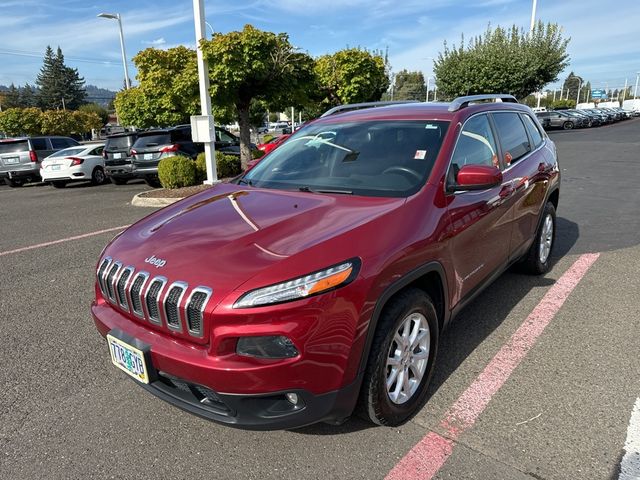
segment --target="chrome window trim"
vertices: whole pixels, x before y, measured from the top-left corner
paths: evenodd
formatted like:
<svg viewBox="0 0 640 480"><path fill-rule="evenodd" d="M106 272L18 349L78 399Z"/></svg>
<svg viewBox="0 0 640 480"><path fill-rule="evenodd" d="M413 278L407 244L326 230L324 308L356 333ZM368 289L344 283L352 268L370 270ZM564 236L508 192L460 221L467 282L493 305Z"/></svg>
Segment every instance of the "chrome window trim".
<svg viewBox="0 0 640 480"><path fill-rule="evenodd" d="M175 281L170 284L165 293L162 302L162 312L164 316L165 322L168 328L173 331L179 332L183 331L182 325L183 321L182 315L181 304L184 297L188 288L188 283L181 281ZM172 289L177 286L182 288L182 291L176 303L178 318L178 326L174 326L169 323L166 308L166 303L168 296Z"/></svg>
<svg viewBox="0 0 640 480"><path fill-rule="evenodd" d="M145 291L144 298L144 308L146 312L147 319L152 323L158 325L162 326L162 311L161 300L164 288L168 281L166 277L161 276L157 276L150 280L148 285ZM157 295L156 303L158 310L158 318L153 317L148 310L147 304L147 300L150 288L156 281L160 281L161 285Z"/></svg>
<svg viewBox="0 0 640 480"><path fill-rule="evenodd" d="M136 274L135 274L130 282L130 288L127 289L127 294L129 302L131 306L131 312L137 317L143 320L147 318L145 315L145 305L144 296L145 288L150 274L145 271L140 271ZM141 311L137 312L133 307L132 296L131 288L139 276L144 278L139 291L138 297L141 307Z"/></svg>
<svg viewBox="0 0 640 480"><path fill-rule="evenodd" d="M201 338L203 337L204 329L204 312L209 301L214 291L210 288L205 286L196 286L191 292L185 304L184 313L184 319L187 330L190 335L194 337ZM205 293L206 297L200 309L201 319L200 326L200 330L193 330L190 325L188 317L188 308L193 298L194 294L200 292Z"/></svg>
<svg viewBox="0 0 640 480"><path fill-rule="evenodd" d="M116 281L119 276L120 271L122 267L122 263L118 261L114 261L111 265L109 269L109 273L107 275L105 279L105 284L107 292L107 297L110 302L117 305L116 296ZM113 276L112 281L108 283L108 279L111 271L114 267L118 267L117 268ZM110 292L109 285L113 291L113 297Z"/></svg>
<svg viewBox="0 0 640 480"><path fill-rule="evenodd" d="M101 293L102 293L103 297L107 297L106 285L105 280L113 260L111 256L106 256L100 264L96 273L96 275L100 289ZM99 275L100 270L105 261L107 262L107 265L102 276Z"/></svg>
<svg viewBox="0 0 640 480"><path fill-rule="evenodd" d="M131 265L129 265L124 268L122 268L117 276L115 283L115 292L116 300L118 304L121 308L127 312L130 312L130 305L129 300L127 297L128 288L130 284L134 271L134 267ZM126 271L130 272L123 289L125 298L123 300L120 296L118 286L123 275Z"/></svg>

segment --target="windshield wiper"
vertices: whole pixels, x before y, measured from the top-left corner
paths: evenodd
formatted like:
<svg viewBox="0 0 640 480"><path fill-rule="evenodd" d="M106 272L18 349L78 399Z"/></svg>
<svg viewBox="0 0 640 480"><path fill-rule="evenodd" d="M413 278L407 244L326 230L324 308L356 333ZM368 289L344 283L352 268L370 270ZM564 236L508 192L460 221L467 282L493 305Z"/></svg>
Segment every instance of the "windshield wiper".
<svg viewBox="0 0 640 480"><path fill-rule="evenodd" d="M337 189L312 189L308 186L300 186L297 190L304 192L317 193L340 194L353 194L353 192L349 190Z"/></svg>
<svg viewBox="0 0 640 480"><path fill-rule="evenodd" d="M238 185L245 184L251 186L252 186L252 182L251 180L247 180L244 178L240 178L237 182Z"/></svg>

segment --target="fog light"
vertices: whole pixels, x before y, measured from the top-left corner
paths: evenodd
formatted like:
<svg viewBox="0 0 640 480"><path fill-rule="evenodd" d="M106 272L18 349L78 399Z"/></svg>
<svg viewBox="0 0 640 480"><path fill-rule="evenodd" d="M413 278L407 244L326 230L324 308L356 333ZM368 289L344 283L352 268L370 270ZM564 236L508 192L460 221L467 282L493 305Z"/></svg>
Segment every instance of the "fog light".
<svg viewBox="0 0 640 480"><path fill-rule="evenodd" d="M296 405L297 405L299 399L297 394L295 393L289 392L291 393L286 393L285 397L291 404Z"/></svg>
<svg viewBox="0 0 640 480"><path fill-rule="evenodd" d="M292 341L288 337L282 336L257 336L255 337L241 337L238 341L236 351L238 355L258 357L259 358L289 358L296 357L299 353Z"/></svg>

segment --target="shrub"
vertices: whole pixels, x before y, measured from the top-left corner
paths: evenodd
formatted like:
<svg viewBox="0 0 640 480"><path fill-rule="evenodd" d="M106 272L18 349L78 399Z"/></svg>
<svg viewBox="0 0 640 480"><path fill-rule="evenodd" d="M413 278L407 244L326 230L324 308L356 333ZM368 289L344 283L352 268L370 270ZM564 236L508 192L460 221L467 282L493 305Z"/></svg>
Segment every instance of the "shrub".
<svg viewBox="0 0 640 480"><path fill-rule="evenodd" d="M198 182L198 174L195 162L188 157L178 156L162 159L158 166L158 175L160 182L164 188L172 189L196 185Z"/></svg>
<svg viewBox="0 0 640 480"><path fill-rule="evenodd" d="M266 143L273 139L274 137L274 135L269 134L265 134L262 138L262 143Z"/></svg>
<svg viewBox="0 0 640 480"><path fill-rule="evenodd" d="M242 172L239 156L226 154L216 151L216 165L218 178L225 178L237 176ZM200 181L206 180L207 176L205 160L205 152L199 154L196 160L197 174Z"/></svg>
<svg viewBox="0 0 640 480"><path fill-rule="evenodd" d="M257 149L256 150L252 150L252 158L255 159L262 158L265 154L265 152Z"/></svg>

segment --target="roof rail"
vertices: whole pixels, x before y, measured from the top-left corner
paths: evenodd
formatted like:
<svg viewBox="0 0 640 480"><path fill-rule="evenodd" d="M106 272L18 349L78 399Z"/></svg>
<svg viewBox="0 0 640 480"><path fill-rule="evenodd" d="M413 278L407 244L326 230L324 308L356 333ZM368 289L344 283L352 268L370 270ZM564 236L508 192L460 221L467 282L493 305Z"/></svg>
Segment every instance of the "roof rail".
<svg viewBox="0 0 640 480"><path fill-rule="evenodd" d="M320 118L347 111L369 108L380 107L384 106L400 104L417 103L422 103L417 100L404 100L402 101L385 101L369 102L349 104L340 105L332 108L321 115Z"/></svg>
<svg viewBox="0 0 640 480"><path fill-rule="evenodd" d="M488 100L492 100L496 102L501 102L518 103L517 99L513 96L508 94L478 94L480 95L461 96L452 101L448 109L451 113L452 112L459 110L468 106L469 104Z"/></svg>

